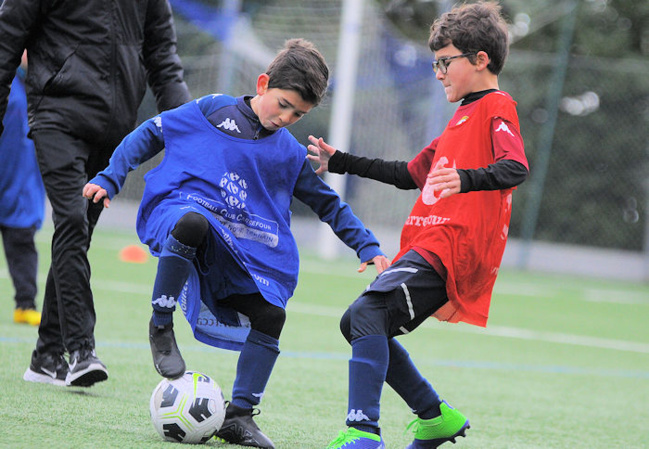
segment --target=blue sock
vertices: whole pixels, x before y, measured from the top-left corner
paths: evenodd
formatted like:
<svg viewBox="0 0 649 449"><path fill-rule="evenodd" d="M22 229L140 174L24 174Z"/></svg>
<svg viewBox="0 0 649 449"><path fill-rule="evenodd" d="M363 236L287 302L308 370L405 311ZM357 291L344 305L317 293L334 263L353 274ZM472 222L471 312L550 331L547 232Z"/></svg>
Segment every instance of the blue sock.
<svg viewBox="0 0 649 449"><path fill-rule="evenodd" d="M252 329L245 342L237 363L236 376L233 387L232 402L236 406L249 409L259 404L274 366L276 360L280 352L278 340L268 335Z"/></svg>
<svg viewBox="0 0 649 449"><path fill-rule="evenodd" d="M387 371L389 354L387 337L378 335L371 335L358 338L352 341L352 357L349 362L349 391L348 414L346 421L347 426L354 427L360 430L376 433L380 414L380 398Z"/></svg>
<svg viewBox="0 0 649 449"><path fill-rule="evenodd" d="M176 302L188 277L196 252L196 248L191 247L184 245L177 240L170 234L159 257L156 278L154 284L152 296L153 318L154 325L159 326L163 326L171 323Z"/></svg>
<svg viewBox="0 0 649 449"><path fill-rule="evenodd" d="M386 377L386 381L419 417L423 419L430 419L440 415L439 406L441 402L437 393L428 381L423 377L415 366L405 348L396 339L392 338L388 342L389 350L389 363Z"/></svg>

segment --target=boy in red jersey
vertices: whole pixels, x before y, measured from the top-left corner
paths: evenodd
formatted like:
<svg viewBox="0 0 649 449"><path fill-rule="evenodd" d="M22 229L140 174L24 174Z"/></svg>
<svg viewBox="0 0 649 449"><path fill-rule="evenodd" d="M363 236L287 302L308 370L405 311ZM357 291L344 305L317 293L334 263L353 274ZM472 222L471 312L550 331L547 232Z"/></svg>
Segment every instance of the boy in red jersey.
<svg viewBox="0 0 649 449"><path fill-rule="evenodd" d="M391 267L379 275L375 280L348 309L341 320L341 331L353 348L349 365L349 394L347 428L327 448L380 449L386 447L378 426L382 386L385 381L400 395L417 416L409 426L414 432L414 440L407 449L435 448L464 434L469 425L468 418L441 399L431 385L418 371L407 352L394 337L411 332L431 314L440 320L486 326L492 291L505 247L510 218L513 188L524 181L529 174L514 101L508 94L499 90L498 79L508 52L508 32L497 2L481 2L459 6L441 16L431 27L429 46L436 56L432 66L450 102L463 101L443 133L409 162L361 158L342 152L311 136L310 159L321 163L318 172L350 173L391 184L403 189L420 189L421 193L403 227L400 250Z"/></svg>

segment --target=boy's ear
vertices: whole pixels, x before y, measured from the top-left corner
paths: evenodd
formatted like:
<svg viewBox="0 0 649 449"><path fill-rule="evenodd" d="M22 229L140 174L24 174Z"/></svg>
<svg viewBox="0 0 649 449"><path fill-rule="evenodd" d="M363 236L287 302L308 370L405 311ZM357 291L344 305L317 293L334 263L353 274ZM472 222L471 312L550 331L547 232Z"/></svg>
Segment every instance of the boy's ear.
<svg viewBox="0 0 649 449"><path fill-rule="evenodd" d="M263 73L258 77L257 84L257 95L264 95L268 89L269 81L269 75L265 73Z"/></svg>
<svg viewBox="0 0 649 449"><path fill-rule="evenodd" d="M487 53L483 51L479 51L476 55L476 63L475 65L477 66L478 70L482 70L486 69L490 61L490 59Z"/></svg>

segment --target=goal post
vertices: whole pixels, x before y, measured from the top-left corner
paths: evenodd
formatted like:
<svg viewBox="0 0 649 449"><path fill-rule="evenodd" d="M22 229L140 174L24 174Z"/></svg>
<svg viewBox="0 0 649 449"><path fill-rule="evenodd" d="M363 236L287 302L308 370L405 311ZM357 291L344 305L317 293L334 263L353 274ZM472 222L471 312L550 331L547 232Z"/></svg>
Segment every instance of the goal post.
<svg viewBox="0 0 649 449"><path fill-rule="evenodd" d="M330 145L343 151L347 151L351 140L350 135L352 127L355 90L362 21L363 6L364 0L343 0L343 4L336 66L338 68L331 112L329 135ZM332 259L338 255L338 239L327 224L322 223L320 227L318 252L323 258ZM339 195L344 202L346 191L346 184L344 176L330 173L325 173L325 180Z"/></svg>

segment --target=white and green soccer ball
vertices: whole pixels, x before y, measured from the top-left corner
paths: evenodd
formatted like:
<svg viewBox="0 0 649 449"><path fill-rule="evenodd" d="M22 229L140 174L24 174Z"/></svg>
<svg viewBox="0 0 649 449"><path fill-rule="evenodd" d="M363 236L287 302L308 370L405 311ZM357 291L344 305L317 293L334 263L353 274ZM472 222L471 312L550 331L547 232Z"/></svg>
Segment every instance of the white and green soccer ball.
<svg viewBox="0 0 649 449"><path fill-rule="evenodd" d="M154 426L158 433L167 441L196 444L207 442L222 426L225 416L225 403L222 392L219 386L212 378L199 372L187 371L183 376L174 380L164 379L154 388L150 401L150 415Z"/></svg>

